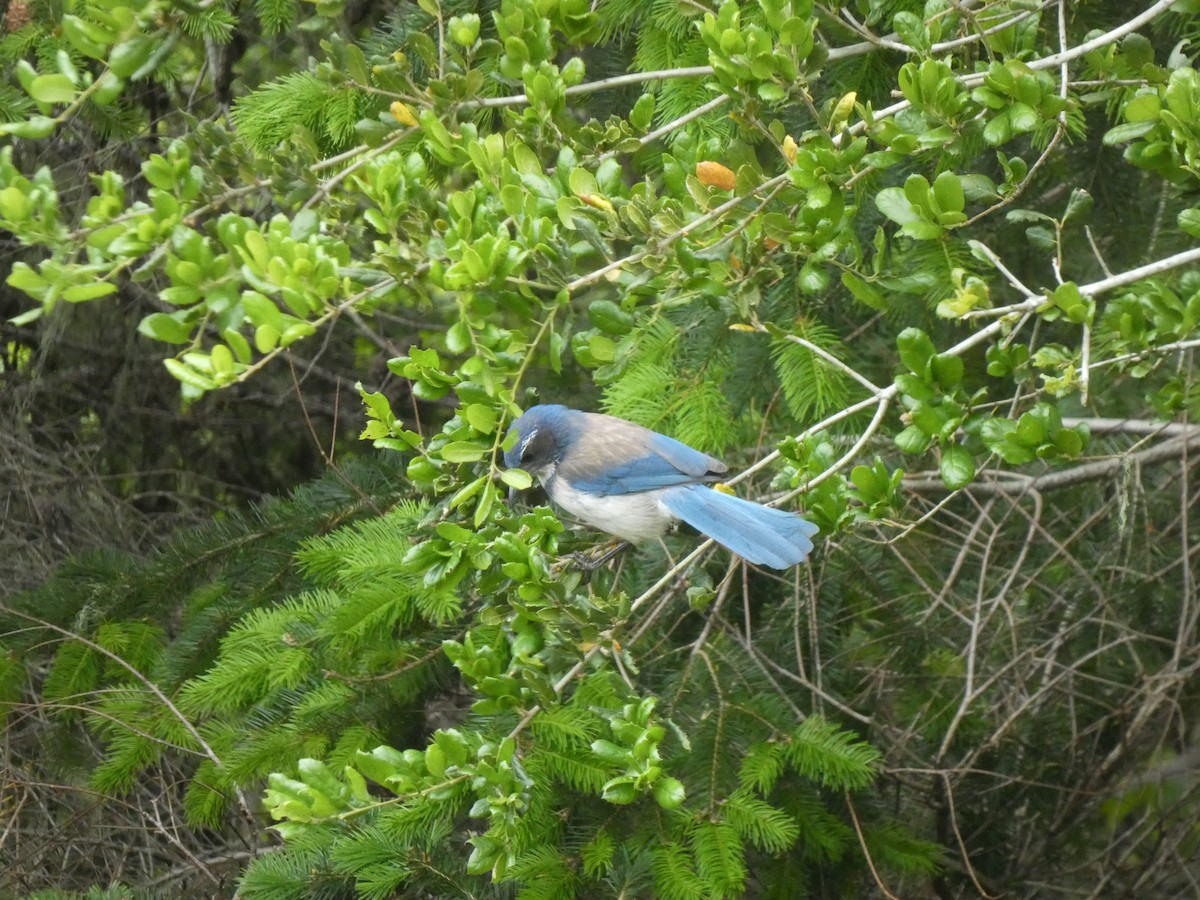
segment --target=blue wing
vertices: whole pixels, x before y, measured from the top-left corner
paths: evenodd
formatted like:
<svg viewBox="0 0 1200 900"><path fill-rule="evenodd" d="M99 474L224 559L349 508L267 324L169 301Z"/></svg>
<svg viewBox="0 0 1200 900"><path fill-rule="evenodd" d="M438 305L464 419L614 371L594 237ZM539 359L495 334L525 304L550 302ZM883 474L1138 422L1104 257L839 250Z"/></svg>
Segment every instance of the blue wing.
<svg viewBox="0 0 1200 900"><path fill-rule="evenodd" d="M679 485L715 480L728 469L720 461L681 442L625 420L594 413L577 413L582 417L569 449L558 467L557 475L581 490L602 495L635 493Z"/></svg>

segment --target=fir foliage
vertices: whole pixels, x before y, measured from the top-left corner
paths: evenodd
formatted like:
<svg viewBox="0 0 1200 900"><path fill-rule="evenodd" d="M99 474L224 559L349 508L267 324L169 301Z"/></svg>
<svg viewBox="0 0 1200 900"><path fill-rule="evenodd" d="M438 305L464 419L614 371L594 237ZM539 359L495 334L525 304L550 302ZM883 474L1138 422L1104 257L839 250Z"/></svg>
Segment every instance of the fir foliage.
<svg viewBox="0 0 1200 900"><path fill-rule="evenodd" d="M15 122L24 120L30 113L34 106L28 95L12 86L4 83L0 83L0 122Z"/></svg>
<svg viewBox="0 0 1200 900"><path fill-rule="evenodd" d="M290 28L296 20L299 8L298 0L255 0L255 12L265 35L277 34Z"/></svg>
<svg viewBox="0 0 1200 900"><path fill-rule="evenodd" d="M185 12L180 21L181 26L190 36L212 42L219 45L230 41L239 20L222 4L216 3L205 9ZM276 7L280 5L269 0L257 0L256 4L262 20L262 10L267 6ZM264 31L267 31L267 22L263 19Z"/></svg>
<svg viewBox="0 0 1200 900"><path fill-rule="evenodd" d="M784 338L778 338L772 342L772 354L781 387L791 413L795 420L802 423L823 418L831 411L843 405L847 395L845 374L804 346ZM817 323L800 323L794 331L795 335L830 353L836 358L842 353L832 329Z"/></svg>
<svg viewBox="0 0 1200 900"><path fill-rule="evenodd" d="M330 829L315 829L291 846L279 849L259 857L252 871L247 873L240 886L241 895L256 900L282 900L300 895L327 900L337 900L353 896L353 879L334 873L328 850L332 834Z"/></svg>
<svg viewBox="0 0 1200 900"><path fill-rule="evenodd" d="M359 92L329 85L308 72L297 72L275 81L244 97L238 99L233 108L232 116L239 135L246 143L260 153L268 153L290 137L297 126L304 128L329 152L336 152L348 146L354 136L354 126L363 115L370 101Z"/></svg>
<svg viewBox="0 0 1200 900"><path fill-rule="evenodd" d="M411 870L401 862L410 851L410 844L403 836L380 826L371 826L361 829L356 829L349 838L338 842L330 855L334 871L354 876L357 895L372 900L380 900L394 896L411 874Z"/></svg>
<svg viewBox="0 0 1200 900"><path fill-rule="evenodd" d="M729 797L723 809L725 820L745 839L751 842L759 849L769 853L783 853L797 840L800 830L795 820L782 811L749 794L736 792Z"/></svg>
<svg viewBox="0 0 1200 900"><path fill-rule="evenodd" d="M713 894L720 897L737 897L743 894L747 876L744 847L736 829L722 821L699 821L693 829L690 838L698 873Z"/></svg>
<svg viewBox="0 0 1200 900"><path fill-rule="evenodd" d="M652 851L656 894L669 900L700 900L709 896L710 888L696 871L693 858L684 846L676 843L667 843Z"/></svg>

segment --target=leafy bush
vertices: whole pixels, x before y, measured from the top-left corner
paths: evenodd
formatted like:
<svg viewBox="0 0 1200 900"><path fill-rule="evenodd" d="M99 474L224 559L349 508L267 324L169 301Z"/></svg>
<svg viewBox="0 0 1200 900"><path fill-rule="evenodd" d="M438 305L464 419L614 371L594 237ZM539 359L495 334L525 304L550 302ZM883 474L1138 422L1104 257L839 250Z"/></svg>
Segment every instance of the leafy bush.
<svg viewBox="0 0 1200 900"><path fill-rule="evenodd" d="M109 553L75 559L45 585L6 604L0 695L11 708L15 782L85 834L106 833L105 809L143 832L137 865L108 856L75 873L49 875L34 807L13 813L28 854L6 877L11 892L101 884L270 898L321 896L973 896L1010 890L1179 890L1196 866L1193 786L1173 760L1194 754L1196 601L1191 569L1192 358L1200 316L1195 192L1200 81L1177 43L1194 3L1157 2L1132 19L1124 5L951 4L654 3L518 0L364 10L261 2L246 10L156 2L87 4L54 23L42 9L10 5L2 54L15 74L0 96L0 224L23 249L5 283L28 298L11 323L12 342L29 344L105 303L132 308L191 410L289 360L310 371L328 349L363 400L362 445L343 447L333 472L282 500L177 536L148 561ZM741 469L739 492L802 507L823 533L810 567L780 574L756 571L685 532L590 572L573 555L596 538L567 531L553 511L515 496L530 479L499 464L509 422L539 398L607 410L722 454ZM110 139L147 151L137 169L109 168L69 191L70 143ZM265 824L283 843L259 846Z"/></svg>

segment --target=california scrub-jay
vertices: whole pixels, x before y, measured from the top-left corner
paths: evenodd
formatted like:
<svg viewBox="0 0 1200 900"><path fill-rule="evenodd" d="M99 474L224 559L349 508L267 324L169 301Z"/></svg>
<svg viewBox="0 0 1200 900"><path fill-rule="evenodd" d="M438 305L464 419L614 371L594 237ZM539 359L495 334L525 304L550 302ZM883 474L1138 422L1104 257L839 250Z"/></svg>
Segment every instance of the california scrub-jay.
<svg viewBox="0 0 1200 900"><path fill-rule="evenodd" d="M706 486L728 470L726 464L676 440L618 417L573 410L561 405L537 405L525 412L511 426L518 436L515 445L503 455L507 468L521 468L538 478L553 502L589 525L633 543L659 536L678 518L750 562L783 569L806 560L819 528L796 514L750 502Z"/></svg>

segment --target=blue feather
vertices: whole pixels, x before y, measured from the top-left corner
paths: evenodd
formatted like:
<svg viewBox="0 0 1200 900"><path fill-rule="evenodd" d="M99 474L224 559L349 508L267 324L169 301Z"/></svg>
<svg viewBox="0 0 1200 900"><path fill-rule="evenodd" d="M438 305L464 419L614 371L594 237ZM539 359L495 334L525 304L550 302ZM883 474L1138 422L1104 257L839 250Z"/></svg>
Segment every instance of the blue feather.
<svg viewBox="0 0 1200 900"><path fill-rule="evenodd" d="M818 527L796 514L764 506L700 485L689 485L662 491L659 502L672 514L750 562L784 569L804 561L813 549L812 539L818 532Z"/></svg>
<svg viewBox="0 0 1200 900"><path fill-rule="evenodd" d="M569 433L557 474L580 490L603 495L628 494L702 481L713 481L728 468L718 460L681 442L631 422L611 416L575 411L561 407L545 406L535 410L551 410Z"/></svg>
<svg viewBox="0 0 1200 900"><path fill-rule="evenodd" d="M674 486L695 483L699 477L680 470L672 463L658 455L648 454L621 464L606 467L598 466L578 455L572 457L560 467L560 474L581 490L604 495L637 493Z"/></svg>

